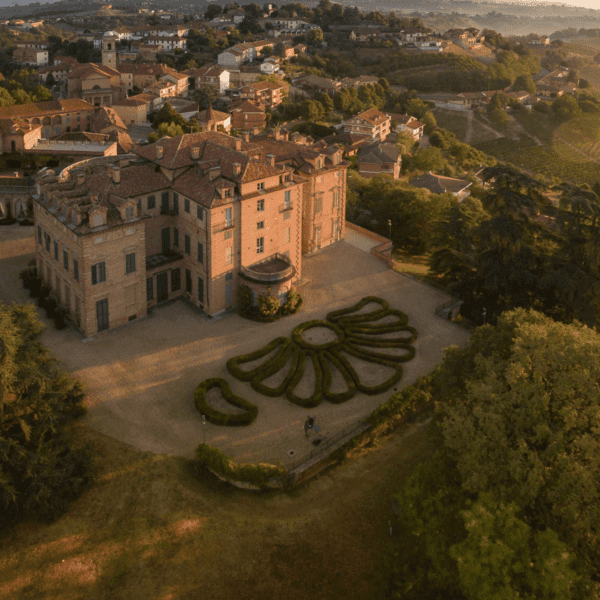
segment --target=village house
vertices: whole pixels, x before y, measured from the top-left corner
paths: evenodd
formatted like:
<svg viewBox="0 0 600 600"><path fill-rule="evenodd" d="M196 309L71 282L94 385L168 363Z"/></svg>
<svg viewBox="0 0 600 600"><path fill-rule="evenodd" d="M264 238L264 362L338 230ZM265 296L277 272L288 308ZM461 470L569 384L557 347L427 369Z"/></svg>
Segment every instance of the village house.
<svg viewBox="0 0 600 600"><path fill-rule="evenodd" d="M283 96L284 86L270 81L260 81L240 88L240 99L247 99L270 108L274 108L283 102Z"/></svg>
<svg viewBox="0 0 600 600"><path fill-rule="evenodd" d="M431 193L439 194L450 193L460 201L461 201L470 195L469 187L471 186L471 182L449 177L446 177L429 172L412 179L408 182L411 186L424 189Z"/></svg>
<svg viewBox="0 0 600 600"><path fill-rule="evenodd" d="M395 179L399 179L402 160L399 148L393 144L376 142L363 145L358 149L357 158L358 173L362 176L368 178L376 176L385 173Z"/></svg>
<svg viewBox="0 0 600 600"><path fill-rule="evenodd" d="M48 65L48 50L25 46L16 47L13 52L13 58L18 64L27 66L42 67Z"/></svg>
<svg viewBox="0 0 600 600"><path fill-rule="evenodd" d="M342 122L344 132L351 133L368 137L374 140L384 141L387 136L390 132L390 128L391 120L389 116L383 113L376 108L375 107L358 114L345 121Z"/></svg>
<svg viewBox="0 0 600 600"><path fill-rule="evenodd" d="M191 118L195 119L200 127L205 131L222 131L228 133L231 129L232 124L231 121L231 114L217 111L210 106L207 110L200 111L193 114Z"/></svg>
<svg viewBox="0 0 600 600"><path fill-rule="evenodd" d="M256 128L264 128L266 125L266 113L263 107L249 100L242 100L231 104L229 110L232 116L232 127L237 130L244 131L254 130Z"/></svg>
<svg viewBox="0 0 600 600"><path fill-rule="evenodd" d="M214 132L205 132L161 140L151 145L133 148L133 153L110 161L75 163L58 175L46 169L37 174L34 201L37 270L60 305L67 309L73 322L88 337L147 315L148 309L172 298L183 297L212 317L235 307L237 287L247 283L255 294L268 292L283 301L292 284L302 276L302 253L311 252L342 238L345 219L345 187L347 163L342 160L339 148L317 151L274 140L248 141Z"/></svg>
<svg viewBox="0 0 600 600"><path fill-rule="evenodd" d="M423 137L424 133L425 124L419 121L415 118L409 115L394 113L388 113L389 118L390 116L392 128L395 126L395 131L399 132L408 133L414 141L417 141Z"/></svg>
<svg viewBox="0 0 600 600"><path fill-rule="evenodd" d="M124 123L128 125L143 125L147 123L147 116L152 106L151 102L143 98L139 98L136 96L132 96L113 103L111 107Z"/></svg>
<svg viewBox="0 0 600 600"><path fill-rule="evenodd" d="M228 70L217 65L211 65L202 67L189 69L183 72L189 77L189 87L193 89L201 90L207 87L210 87L218 90L220 94L224 94L226 90L230 88L230 74Z"/></svg>
<svg viewBox="0 0 600 600"><path fill-rule="evenodd" d="M45 84L50 74L55 82L59 82L66 81L69 73L82 65L75 58L69 57L61 57L57 56L54 60L54 65L49 65L42 68L37 72L40 78Z"/></svg>

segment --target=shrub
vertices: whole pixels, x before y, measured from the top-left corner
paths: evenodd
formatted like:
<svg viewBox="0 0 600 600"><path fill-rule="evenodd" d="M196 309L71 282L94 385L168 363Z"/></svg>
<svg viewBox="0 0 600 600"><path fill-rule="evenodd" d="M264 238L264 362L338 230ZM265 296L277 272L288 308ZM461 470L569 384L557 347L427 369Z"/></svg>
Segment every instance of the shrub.
<svg viewBox="0 0 600 600"><path fill-rule="evenodd" d="M352 398L356 392L356 386L352 377L338 358L332 353L326 350L318 352L318 356L320 363L323 376L322 379L322 396L332 403L342 403ZM348 388L345 392L335 393L331 391L331 387L333 376L329 363L333 364L339 371L343 378Z"/></svg>
<svg viewBox="0 0 600 600"><path fill-rule="evenodd" d="M55 313L55 311L58 305L55 299L50 296L48 296L45 301L44 306L45 311L48 318L53 318Z"/></svg>
<svg viewBox="0 0 600 600"><path fill-rule="evenodd" d="M276 316L281 306L279 299L270 295L270 289L267 295L260 294L257 299L259 314L264 317L272 317Z"/></svg>
<svg viewBox="0 0 600 600"><path fill-rule="evenodd" d="M297 312L302 303L302 299L296 290L292 287L287 293L286 302L282 308L282 312L284 315L293 314Z"/></svg>
<svg viewBox="0 0 600 600"><path fill-rule="evenodd" d="M45 306L46 300L49 296L51 289L47 286L42 284L40 288L40 292L38 297L38 301L37 303L39 307L44 308Z"/></svg>
<svg viewBox="0 0 600 600"><path fill-rule="evenodd" d="M312 408L320 404L322 399L322 371L319 359L317 353L312 350L307 350L301 349L297 368L293 378L291 379L287 388L286 396L289 401L304 408ZM305 398L298 396L294 393L296 388L304 376L307 356L311 359L315 375L314 391L311 395Z"/></svg>
<svg viewBox="0 0 600 600"><path fill-rule="evenodd" d="M302 348L307 349L311 349L316 351L329 349L339 344L344 339L345 335L342 329L336 325L327 321L321 320L312 320L302 323L293 330L292 334L292 338L295 343ZM307 330L316 327L324 327L333 330L337 334L338 339L318 345L307 342L302 338L302 333Z"/></svg>
<svg viewBox="0 0 600 600"><path fill-rule="evenodd" d="M201 443L196 450L196 458L199 464L220 476L226 479L249 483L263 488L267 487L268 481L275 478L282 477L286 472L283 468L270 464L265 463L251 464L239 464L228 458L218 449Z"/></svg>
<svg viewBox="0 0 600 600"><path fill-rule="evenodd" d="M291 343L289 339L285 337L278 337L263 347L253 352L232 358L227 361L226 366L229 373L235 378L241 381L250 381L263 370L269 367L271 363L276 361ZM243 371L238 365L254 361L267 355L280 345L282 346L278 353L272 357L263 365L249 371Z"/></svg>
<svg viewBox="0 0 600 600"><path fill-rule="evenodd" d="M29 267L19 272L19 277L22 281L25 289L30 289L32 281L36 278L36 268Z"/></svg>
<svg viewBox="0 0 600 600"><path fill-rule="evenodd" d="M386 354L368 351L361 347L363 345L370 345L374 347L378 347L379 343L377 342L369 344L368 342L357 341L357 342L350 338L345 347L351 349L356 352L360 352L366 356L394 362L407 362L413 359L416 351L414 347L408 344L400 344L398 343L394 346L385 346L388 347L404 348L409 351L407 354L399 355Z"/></svg>
<svg viewBox="0 0 600 600"><path fill-rule="evenodd" d="M38 298L40 296L40 292L42 285L42 279L37 277L30 281L29 286L30 297L34 298Z"/></svg>
<svg viewBox="0 0 600 600"><path fill-rule="evenodd" d="M68 313L66 309L61 307L57 307L54 312L54 317L55 327L59 330L66 328L66 323L65 319Z"/></svg>
<svg viewBox="0 0 600 600"><path fill-rule="evenodd" d="M374 395L381 393L389 389L402 378L403 370L400 364L384 359L368 355L349 347L337 350L333 350L332 353L343 365L356 385L356 388L365 394ZM382 383L374 386L367 386L362 383L358 375L347 358L343 356L342 351L347 353L359 359L369 362L389 367L394 369L395 373Z"/></svg>
<svg viewBox="0 0 600 600"><path fill-rule="evenodd" d="M350 314L359 310L371 302L378 304L383 308L372 313L366 313L363 315L355 315L352 319L356 318L360 320L364 319L367 315L381 314L381 316L386 316L382 311L389 309L389 302L374 296L367 296L354 305L353 306L341 309L328 313L326 317L327 320L334 323Z"/></svg>
<svg viewBox="0 0 600 600"><path fill-rule="evenodd" d="M254 390L264 395L272 397L277 397L284 394L289 383L294 376L297 370L300 353L300 348L290 343L279 356L277 361L272 362L269 366L257 374L251 381L251 385ZM288 373L277 387L273 388L261 383L266 379L275 374L284 368L293 353L292 360Z"/></svg>
<svg viewBox="0 0 600 600"><path fill-rule="evenodd" d="M234 394L231 390L227 381L221 378L211 378L204 381L196 388L194 396L195 406L199 413L205 415L206 419L213 424L235 426L251 424L255 419L258 413L258 408L254 405L246 400ZM214 387L219 387L225 401L233 406L246 410L246 413L236 414L229 414L223 413L212 408L206 400L206 393Z"/></svg>
<svg viewBox="0 0 600 600"><path fill-rule="evenodd" d="M238 288L237 294L238 306L239 313L243 316L245 316L250 313L253 307L253 293L251 288L246 284L241 284Z"/></svg>

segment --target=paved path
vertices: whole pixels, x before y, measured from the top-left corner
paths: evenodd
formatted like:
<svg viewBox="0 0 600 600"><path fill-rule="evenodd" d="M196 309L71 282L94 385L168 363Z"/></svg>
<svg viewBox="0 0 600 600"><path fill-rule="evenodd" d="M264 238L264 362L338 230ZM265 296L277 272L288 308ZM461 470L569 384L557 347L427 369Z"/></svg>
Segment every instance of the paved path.
<svg viewBox="0 0 600 600"><path fill-rule="evenodd" d="M203 438L201 419L193 404L193 392L198 383L207 377L226 377L235 393L244 396L259 407L259 417L250 427L228 428L207 424L205 428L207 442L219 447L238 460L264 460L286 464L291 449L298 456L313 448L305 437L302 426L308 414L315 415L324 435L333 434L365 416L390 396L390 392L375 396L358 395L340 406L324 402L311 412L293 405L284 398L268 398L255 393L249 385L232 379L225 368L227 358L255 350L279 335L289 336L296 325L309 319L324 318L329 311L353 304L366 295L377 295L408 314L412 325L419 330L416 357L405 365L405 375L399 386L414 382L418 376L428 373L441 360L444 348L453 344L464 345L469 337L466 331L434 315L434 307L446 300L447 296L419 282L391 270L369 254L343 241L303 259L303 309L297 314L270 324L261 324L245 320L235 314L218 319L209 319L184 302L175 302L154 310L150 316L86 342L73 327L58 332L39 311L48 326L41 339L73 374L87 383L89 394L89 415L85 418L90 427L143 450L190 457ZM7 256L0 263L0 299L26 301L28 297L16 278L19 267L32 256L24 253L33 249L33 240L13 241L21 228L0 228L0 257ZM12 256L6 250L10 245Z"/></svg>

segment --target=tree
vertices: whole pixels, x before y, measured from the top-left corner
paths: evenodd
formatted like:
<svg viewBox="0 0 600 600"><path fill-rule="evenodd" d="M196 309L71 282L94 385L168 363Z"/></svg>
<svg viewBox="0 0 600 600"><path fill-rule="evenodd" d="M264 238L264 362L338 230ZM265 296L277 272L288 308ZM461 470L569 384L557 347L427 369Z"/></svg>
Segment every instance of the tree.
<svg viewBox="0 0 600 600"><path fill-rule="evenodd" d="M172 123L163 122L158 126L157 131L152 133L148 138L150 143L153 143L163 137L176 137L184 134L186 129L183 129L189 125L184 121L185 125L183 126L177 123L171 122Z"/></svg>
<svg viewBox="0 0 600 600"><path fill-rule="evenodd" d="M78 496L88 483L90 475L90 456L87 450L78 446L66 432L65 425L85 412L83 406L85 392L83 386L57 367L56 362L40 342L40 336L43 328L32 305L0 305L0 425L0 526L7 526L24 517L52 518L65 511L69 502Z"/></svg>
<svg viewBox="0 0 600 600"><path fill-rule="evenodd" d="M152 127L157 130L162 123L173 124L178 125L183 128L187 125L185 118L175 111L171 104L166 101L163 106L156 114L152 122Z"/></svg>
<svg viewBox="0 0 600 600"><path fill-rule="evenodd" d="M530 94L535 94L536 90L535 83L530 73L526 73L518 76L515 81L512 88L516 91L526 91Z"/></svg>
<svg viewBox="0 0 600 600"><path fill-rule="evenodd" d="M204 14L204 18L206 21L210 21L216 17L217 15L222 14L222 10L220 6L216 3L213 3L209 5Z"/></svg>
<svg viewBox="0 0 600 600"><path fill-rule="evenodd" d="M436 147L432 146L428 148L421 148L413 155L413 165L415 169L426 172L430 171L439 172L443 170L447 163L440 149Z"/></svg>
<svg viewBox="0 0 600 600"><path fill-rule="evenodd" d="M583 325L557 323L537 312L518 309L500 316L497 327L485 326L475 331L466 349L453 348L447 351L436 380L440 396L441 431L445 445L460 474L463 489L471 493L489 492L499 502L515 504L537 530L552 528L598 577L600 561L600 540L592 533L600 528L600 439L597 433L598 407L600 403L600 363L596 360L600 347L600 335Z"/></svg>
<svg viewBox="0 0 600 600"><path fill-rule="evenodd" d="M493 108L489 113L489 117L491 122L497 127L503 129L507 126L510 121L510 117L503 108Z"/></svg>
<svg viewBox="0 0 600 600"><path fill-rule="evenodd" d="M306 99L301 103L300 113L302 117L310 121L315 121L322 117L325 112L323 105L319 102L315 100Z"/></svg>
<svg viewBox="0 0 600 600"><path fill-rule="evenodd" d="M322 30L318 29L311 29L306 36L306 41L308 45L315 46L320 46L323 41L323 34Z"/></svg>
<svg viewBox="0 0 600 600"><path fill-rule="evenodd" d="M575 98L569 94L564 94L556 99L552 104L552 110L561 121L565 121L573 118L581 114L581 110Z"/></svg>

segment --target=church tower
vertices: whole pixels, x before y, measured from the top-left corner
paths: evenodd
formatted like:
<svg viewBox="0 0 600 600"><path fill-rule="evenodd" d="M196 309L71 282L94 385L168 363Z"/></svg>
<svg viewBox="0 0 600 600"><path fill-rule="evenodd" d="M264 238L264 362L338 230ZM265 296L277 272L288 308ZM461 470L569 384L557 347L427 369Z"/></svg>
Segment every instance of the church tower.
<svg viewBox="0 0 600 600"><path fill-rule="evenodd" d="M116 69L117 67L117 59L116 44L119 38L115 32L109 31L104 34L102 42L102 65Z"/></svg>

